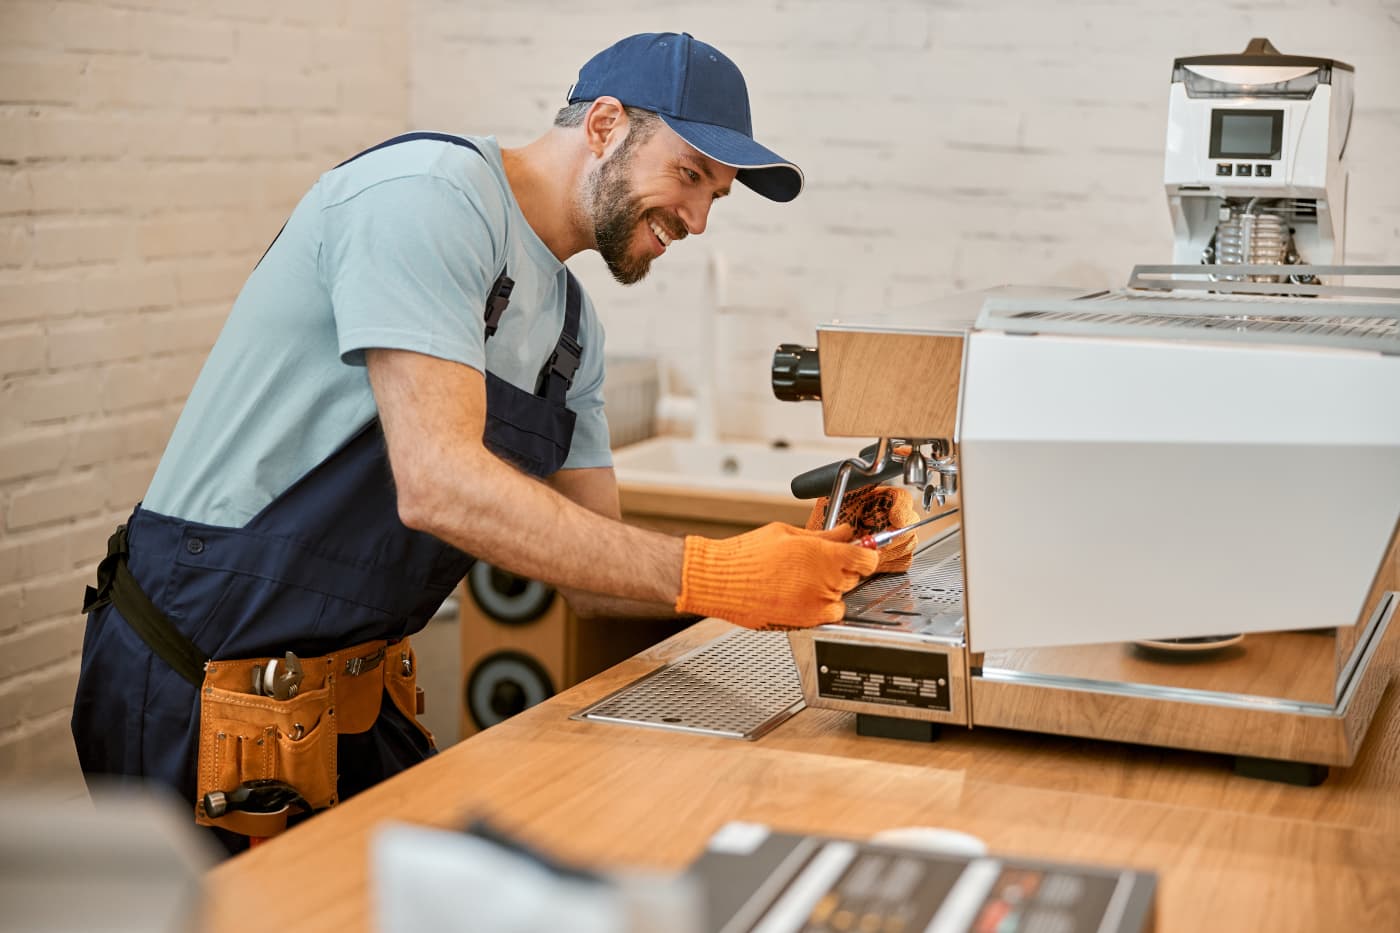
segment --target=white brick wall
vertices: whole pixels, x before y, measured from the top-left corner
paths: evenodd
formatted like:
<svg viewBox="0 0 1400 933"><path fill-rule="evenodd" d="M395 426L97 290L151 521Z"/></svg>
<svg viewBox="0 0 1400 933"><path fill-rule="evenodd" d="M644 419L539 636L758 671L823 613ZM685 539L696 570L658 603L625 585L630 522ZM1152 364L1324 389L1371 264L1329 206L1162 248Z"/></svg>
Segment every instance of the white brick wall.
<svg viewBox="0 0 1400 933"><path fill-rule="evenodd" d="M1250 0L1226 6L1204 0L1039 3L1031 0L716 0L644 5L622 0L565 5L548 0L0 0L0 776L37 778L73 768L67 725L82 627L74 609L110 530L142 491L189 386L248 269L314 175L355 150L408 127L494 134L510 146L544 131L581 62L628 32L683 28L725 49L747 73L760 138L805 167L809 190L793 205L772 205L742 189L715 210L707 236L681 244L641 286L618 288L591 254L574 261L602 310L612 352L661 354L676 386L692 382L709 256L721 254L729 276L715 326L721 430L739 435L813 437L821 433L818 407L774 403L767 387L767 357L777 341L810 339L814 323L848 312L1008 282L1118 285L1133 262L1168 261L1171 236L1160 183L1167 81L1174 56L1239 50L1251 36L1268 35L1283 51L1345 58L1358 68L1348 258L1360 262L1400 262L1400 6L1393 0Z"/></svg>
<svg viewBox="0 0 1400 933"><path fill-rule="evenodd" d="M303 190L324 168L405 127L408 104L408 3L391 0L248 0L219 4L198 0L0 0L0 780L77 774L68 725L83 627L77 608L110 532L142 495L186 393L244 278Z"/></svg>
<svg viewBox="0 0 1400 933"><path fill-rule="evenodd" d="M1240 51L1253 36L1267 36L1284 52L1342 58L1357 68L1357 115L1353 138L1348 260L1400 263L1400 24L1400 4L1371 0L1243 2L1096 0L1048 4L1034 0L719 0L643 5L621 0L558 8L545 0L415 0L413 122L416 127L495 133L509 146L529 141L547 125L579 63L628 32L683 29L717 45L738 62L748 78L758 137L805 168L808 190L791 205L771 205L741 188L713 212L708 232L658 261L649 280L626 290L613 284L594 256L573 261L603 314L612 351L662 354L675 381L684 385L703 362L695 359L707 253L723 253L731 274L717 326L723 359L716 361L721 430L740 435L814 437L821 433L817 407L777 404L767 386L768 355L779 340L811 340L815 323L870 306L910 304L948 293L1012 282L1102 287L1122 284L1133 263L1170 261L1171 232L1161 182L1170 63L1177 56Z"/></svg>

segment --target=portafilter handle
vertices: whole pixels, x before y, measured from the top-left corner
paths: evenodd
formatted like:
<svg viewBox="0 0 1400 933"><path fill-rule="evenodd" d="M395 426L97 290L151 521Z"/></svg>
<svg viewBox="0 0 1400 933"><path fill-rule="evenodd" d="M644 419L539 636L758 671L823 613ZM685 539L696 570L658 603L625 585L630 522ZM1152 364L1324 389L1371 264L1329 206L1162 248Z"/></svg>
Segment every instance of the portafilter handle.
<svg viewBox="0 0 1400 933"><path fill-rule="evenodd" d="M817 499L830 493L840 470L847 460L829 463L800 474L792 479L790 488L794 497L801 500ZM849 477L846 492L881 483L900 475L903 467L901 462L890 458L883 469L871 474L856 474ZM858 457L868 463L877 453L878 444L871 444L860 451Z"/></svg>
<svg viewBox="0 0 1400 933"><path fill-rule="evenodd" d="M830 496L823 530L831 530L836 526L845 495L849 492L849 484L853 474L866 478L875 478L893 465L897 474L900 470L899 462L892 454L890 438L882 438L878 441L874 454L867 460L861 457L847 459L839 464Z"/></svg>

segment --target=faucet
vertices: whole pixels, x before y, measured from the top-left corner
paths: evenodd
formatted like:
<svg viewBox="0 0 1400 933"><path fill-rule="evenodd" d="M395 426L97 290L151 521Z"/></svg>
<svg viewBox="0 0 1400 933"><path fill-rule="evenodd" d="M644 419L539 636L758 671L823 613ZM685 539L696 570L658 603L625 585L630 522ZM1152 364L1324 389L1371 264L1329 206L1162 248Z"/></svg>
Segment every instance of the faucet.
<svg viewBox="0 0 1400 933"><path fill-rule="evenodd" d="M718 436L716 424L715 372L718 360L718 332L719 316L726 296L727 270L723 256L718 250L712 250L707 259L703 297L700 303L700 331L694 369L694 406L693 439L701 443L714 443Z"/></svg>

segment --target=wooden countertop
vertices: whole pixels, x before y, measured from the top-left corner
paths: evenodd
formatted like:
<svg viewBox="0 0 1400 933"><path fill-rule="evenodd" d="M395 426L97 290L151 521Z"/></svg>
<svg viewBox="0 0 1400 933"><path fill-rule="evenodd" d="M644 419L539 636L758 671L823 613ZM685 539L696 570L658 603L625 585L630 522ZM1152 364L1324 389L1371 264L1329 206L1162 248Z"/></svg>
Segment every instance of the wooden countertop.
<svg viewBox="0 0 1400 933"><path fill-rule="evenodd" d="M718 826L735 819L766 823L778 829L855 837L905 825L941 826L981 836L993 852L1146 868L1159 873L1158 920L1161 931L1246 930L1400 930L1400 684L1388 689L1356 764L1313 789L1236 777L1222 756L988 729L946 729L940 742L923 744L855 736L852 714L806 709L755 743L572 720L567 716L729 627L708 619L643 653L212 870L208 879L210 930L246 931L251 905L296 904L297 930L351 931L372 929L367 850L375 827L387 819L456 829L480 814L548 852L603 868L642 867L679 870L695 859Z"/></svg>

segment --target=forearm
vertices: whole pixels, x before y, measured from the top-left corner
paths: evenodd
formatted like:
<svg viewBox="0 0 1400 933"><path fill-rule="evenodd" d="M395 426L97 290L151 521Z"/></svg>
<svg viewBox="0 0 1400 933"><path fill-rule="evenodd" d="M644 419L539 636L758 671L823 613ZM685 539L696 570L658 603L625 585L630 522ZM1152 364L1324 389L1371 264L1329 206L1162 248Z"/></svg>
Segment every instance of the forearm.
<svg viewBox="0 0 1400 933"><path fill-rule="evenodd" d="M567 589L602 593L664 607L673 606L680 591L683 540L639 529L591 512L483 451L466 469L441 477L432 484L432 499L411 505L408 522L500 568Z"/></svg>
<svg viewBox="0 0 1400 933"><path fill-rule="evenodd" d="M560 470L547 480L548 484L566 498L589 510L606 518L622 520L620 496L614 471L610 468L599 468ZM576 616L585 619L666 619L679 617L672 605L634 600L583 590L563 588L561 592Z"/></svg>
<svg viewBox="0 0 1400 933"><path fill-rule="evenodd" d="M673 605L620 598L586 591L563 588L559 590L576 616L582 619L674 619L682 617L675 610Z"/></svg>
<svg viewBox="0 0 1400 933"><path fill-rule="evenodd" d="M600 593L661 606L673 606L680 592L683 540L629 526L573 502L555 490L505 464L483 447L484 405L466 403L464 399L484 400L484 379L479 372L457 364L402 352L372 350L367 363L389 449L402 520L494 565L566 589Z"/></svg>

